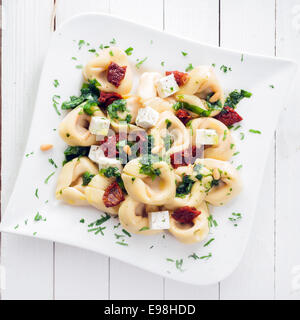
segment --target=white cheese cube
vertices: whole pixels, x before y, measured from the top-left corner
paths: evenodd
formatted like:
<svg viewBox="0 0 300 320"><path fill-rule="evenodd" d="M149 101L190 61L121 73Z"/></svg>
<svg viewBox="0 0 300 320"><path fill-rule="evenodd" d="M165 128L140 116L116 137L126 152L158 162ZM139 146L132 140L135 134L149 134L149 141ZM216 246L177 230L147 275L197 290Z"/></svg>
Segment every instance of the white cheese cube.
<svg viewBox="0 0 300 320"><path fill-rule="evenodd" d="M171 74L158 80L156 84L158 93L161 98L165 98L171 95L172 95L178 91L179 91L179 87L175 79L174 74Z"/></svg>
<svg viewBox="0 0 300 320"><path fill-rule="evenodd" d="M196 145L197 147L201 145L217 145L219 139L216 130L210 129L196 129Z"/></svg>
<svg viewBox="0 0 300 320"><path fill-rule="evenodd" d="M91 121L89 126L89 130L92 134L106 136L108 133L110 124L110 120L106 118L98 116L92 116Z"/></svg>
<svg viewBox="0 0 300 320"><path fill-rule="evenodd" d="M152 212L148 213L149 221L149 225L150 229L155 230L165 229L169 229L170 228L169 211L159 211L157 212Z"/></svg>
<svg viewBox="0 0 300 320"><path fill-rule="evenodd" d="M157 111L150 107L146 107L138 110L138 114L136 120L137 127L138 126L147 129L153 127L157 122L159 118L159 114Z"/></svg>
<svg viewBox="0 0 300 320"><path fill-rule="evenodd" d="M88 157L93 161L97 163L100 158L104 157L104 153L100 146L96 145L92 145L90 149L90 151Z"/></svg>
<svg viewBox="0 0 300 320"><path fill-rule="evenodd" d="M104 157L100 157L97 162L98 162L99 167L100 171L102 169L106 169L110 167L116 167L118 168L120 173L121 173L123 168L121 164L120 160L119 160L115 158L110 158L103 156Z"/></svg>

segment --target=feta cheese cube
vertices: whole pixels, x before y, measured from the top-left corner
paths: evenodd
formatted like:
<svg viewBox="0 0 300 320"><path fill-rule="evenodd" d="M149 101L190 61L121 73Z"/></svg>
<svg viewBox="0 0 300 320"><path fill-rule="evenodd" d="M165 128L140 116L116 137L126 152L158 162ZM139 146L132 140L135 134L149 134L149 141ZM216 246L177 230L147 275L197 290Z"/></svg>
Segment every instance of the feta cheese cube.
<svg viewBox="0 0 300 320"><path fill-rule="evenodd" d="M118 168L120 173L121 173L123 168L121 164L120 160L119 160L115 158L110 158L103 156L104 157L100 157L97 162L100 170L102 169L106 169L110 167L116 167Z"/></svg>
<svg viewBox="0 0 300 320"><path fill-rule="evenodd" d="M165 98L171 95L172 95L178 91L179 91L179 87L175 79L174 74L171 74L158 80L156 84L158 93L161 98Z"/></svg>
<svg viewBox="0 0 300 320"><path fill-rule="evenodd" d="M169 229L170 227L169 211L159 211L157 212L152 212L148 213L149 221L149 225L150 229L155 230L165 229Z"/></svg>
<svg viewBox="0 0 300 320"><path fill-rule="evenodd" d="M98 145L92 145L90 149L90 151L88 157L93 161L97 163L98 163L98 159L101 159L99 158L104 157L104 153L100 146Z"/></svg>
<svg viewBox="0 0 300 320"><path fill-rule="evenodd" d="M110 120L106 118L98 116L92 116L91 121L89 127L89 131L93 134L97 135L101 135L106 136L108 133L109 128L110 124Z"/></svg>
<svg viewBox="0 0 300 320"><path fill-rule="evenodd" d="M217 145L219 139L216 130L210 129L196 129L196 146L205 145Z"/></svg>
<svg viewBox="0 0 300 320"><path fill-rule="evenodd" d="M157 122L159 118L159 114L157 111L150 107L146 107L138 110L138 114L136 120L137 127L138 126L147 129L153 127Z"/></svg>

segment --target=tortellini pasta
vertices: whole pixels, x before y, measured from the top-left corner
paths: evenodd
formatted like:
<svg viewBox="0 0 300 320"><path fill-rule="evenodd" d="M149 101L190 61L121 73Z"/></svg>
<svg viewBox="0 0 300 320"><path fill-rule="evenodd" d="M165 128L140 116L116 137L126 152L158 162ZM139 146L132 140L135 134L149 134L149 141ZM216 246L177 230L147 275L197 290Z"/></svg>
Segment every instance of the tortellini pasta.
<svg viewBox="0 0 300 320"><path fill-rule="evenodd" d="M139 80L139 83L137 92L138 96L140 96L143 101L145 101L151 98L157 97L157 92L156 83L162 76L160 73L156 72L144 72L141 76Z"/></svg>
<svg viewBox="0 0 300 320"><path fill-rule="evenodd" d="M92 134L89 130L89 125L92 117L83 112L82 108L80 106L70 111L60 124L59 129L59 133L61 137L68 145L73 146L90 146L96 143L96 136ZM95 115L104 117L103 111L95 111Z"/></svg>
<svg viewBox="0 0 300 320"><path fill-rule="evenodd" d="M199 66L191 70L189 74L189 79L186 84L182 86L177 94L198 95L202 99L207 100L208 95L212 95L209 98L209 102L214 103L220 100L224 105L224 97L223 90L218 79L217 78L213 69L213 67L205 66Z"/></svg>
<svg viewBox="0 0 300 320"><path fill-rule="evenodd" d="M178 185L183 182L183 177L186 176L193 182L190 192L187 194L176 194L172 200L165 204L166 209L174 210L174 209L186 206L193 207L197 207L201 205L205 198L207 194L207 190L211 189L211 183L213 179L212 174L210 170L204 167L200 169L201 171L196 170L195 165L186 166L180 167L174 170L176 183ZM199 172L201 175L201 179L198 178Z"/></svg>
<svg viewBox="0 0 300 320"><path fill-rule="evenodd" d="M91 174L97 174L98 172L97 166L90 160L86 157L82 157L80 158L76 158L69 162L64 165L59 176L56 191L56 198L64 201L69 204L78 206L83 205L87 205L88 203L86 196L85 191L87 187L83 185L83 181L82 177L85 172L89 172Z"/></svg>
<svg viewBox="0 0 300 320"><path fill-rule="evenodd" d="M221 206L225 204L240 193L242 189L242 182L239 174L237 170L228 162L218 160L214 159L197 159L195 164L201 164L213 171L214 178L217 182L209 191L205 199L206 201L215 206Z"/></svg>
<svg viewBox="0 0 300 320"><path fill-rule="evenodd" d="M110 47L100 51L97 57L93 58L85 67L83 73L85 80L91 80L96 79L100 84L100 90L107 92L115 92L121 95L126 95L130 93L132 86L133 78L131 68L129 64L127 56L125 52L119 48L115 47ZM125 76L118 87L114 85L107 80L107 72L109 65L113 62L122 67L126 67L126 71Z"/></svg>
<svg viewBox="0 0 300 320"><path fill-rule="evenodd" d="M130 197L136 201L141 202L145 204L158 205L163 205L175 196L175 180L174 173L166 162L162 161L156 162L152 164L152 169L157 171L160 174L154 178L146 174L141 170L143 165L141 163L141 158L137 158L132 160L126 164L123 170L122 177L125 187Z"/></svg>
<svg viewBox="0 0 300 320"><path fill-rule="evenodd" d="M214 145L209 145L205 146L204 157L207 158L211 158L226 161L230 159L233 155L235 151L235 146L233 138L229 130L223 123L216 119L212 118L198 118L191 121L191 127L193 134L192 139L193 145L196 145L196 129L211 129L215 130L218 135L218 144Z"/></svg>
<svg viewBox="0 0 300 320"><path fill-rule="evenodd" d="M204 240L207 236L209 232L209 223L208 219L209 215L207 204L203 201L200 206L195 209L201 211L201 214L194 219L191 224L184 224L180 223L174 219L171 214L170 221L170 227L169 232L178 240L186 244L192 244Z"/></svg>
<svg viewBox="0 0 300 320"><path fill-rule="evenodd" d="M103 200L103 196L105 192L105 189L116 179L114 178L107 178L98 174L91 180L91 181L85 189L85 193L87 202L94 207L101 211L103 211L112 215L117 215L120 206L119 205L114 207L106 207Z"/></svg>
<svg viewBox="0 0 300 320"><path fill-rule="evenodd" d="M128 231L136 234L149 235L157 234L162 232L164 230L153 230L149 229L149 222L148 213L158 211L159 207L154 205L146 204L133 200L129 195L121 205L119 211L119 217L121 225Z"/></svg>
<svg viewBox="0 0 300 320"><path fill-rule="evenodd" d="M189 132L182 122L172 113L170 111L166 111L161 113L158 121L154 128L150 129L149 133L153 136L154 140L154 147L152 150L153 153L163 153L170 154L181 151L187 149L190 143L190 136Z"/></svg>

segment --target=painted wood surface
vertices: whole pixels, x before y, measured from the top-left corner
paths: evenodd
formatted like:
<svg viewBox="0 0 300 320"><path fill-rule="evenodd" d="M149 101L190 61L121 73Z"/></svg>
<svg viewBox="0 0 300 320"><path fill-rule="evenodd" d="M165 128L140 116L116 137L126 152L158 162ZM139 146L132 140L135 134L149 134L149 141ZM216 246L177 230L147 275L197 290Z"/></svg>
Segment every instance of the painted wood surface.
<svg viewBox="0 0 300 320"><path fill-rule="evenodd" d="M6 269L6 289L2 291L2 299L277 299L300 299L300 235L299 230L300 220L296 181L300 174L298 169L300 144L298 140L300 133L298 122L300 114L297 104L300 99L298 92L286 107L271 145L263 186L250 241L241 264L231 276L218 284L206 287L200 287L182 284L141 270L117 260L76 248L41 240L9 235L1 235L1 263ZM151 0L3 0L2 77L2 213L6 206L16 178L18 166L24 153L24 146L28 133L41 67L53 29L75 14L92 11L110 13L140 23L206 43L255 53L288 57L300 62L300 3L296 0L222 0Z"/></svg>

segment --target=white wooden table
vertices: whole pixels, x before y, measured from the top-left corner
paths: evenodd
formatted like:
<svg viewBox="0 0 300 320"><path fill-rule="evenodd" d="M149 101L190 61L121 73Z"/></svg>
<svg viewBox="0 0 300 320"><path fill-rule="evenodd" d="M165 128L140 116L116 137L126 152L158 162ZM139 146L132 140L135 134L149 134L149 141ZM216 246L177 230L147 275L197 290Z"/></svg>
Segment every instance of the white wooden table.
<svg viewBox="0 0 300 320"><path fill-rule="evenodd" d="M218 284L206 287L198 287L174 282L138 269L116 260L86 251L47 241L3 234L1 240L1 263L6 269L6 289L2 291L2 299L285 299L300 299L300 213L298 201L299 196L300 160L300 94L298 89L282 114L271 148L251 238L242 263L230 277ZM3 0L2 64L2 213L6 206L15 181L19 165L24 154L24 144L27 138L42 64L51 34L63 21L75 14L89 11L106 12L163 30L215 45L261 54L291 58L300 62L300 0L104 0Z"/></svg>

